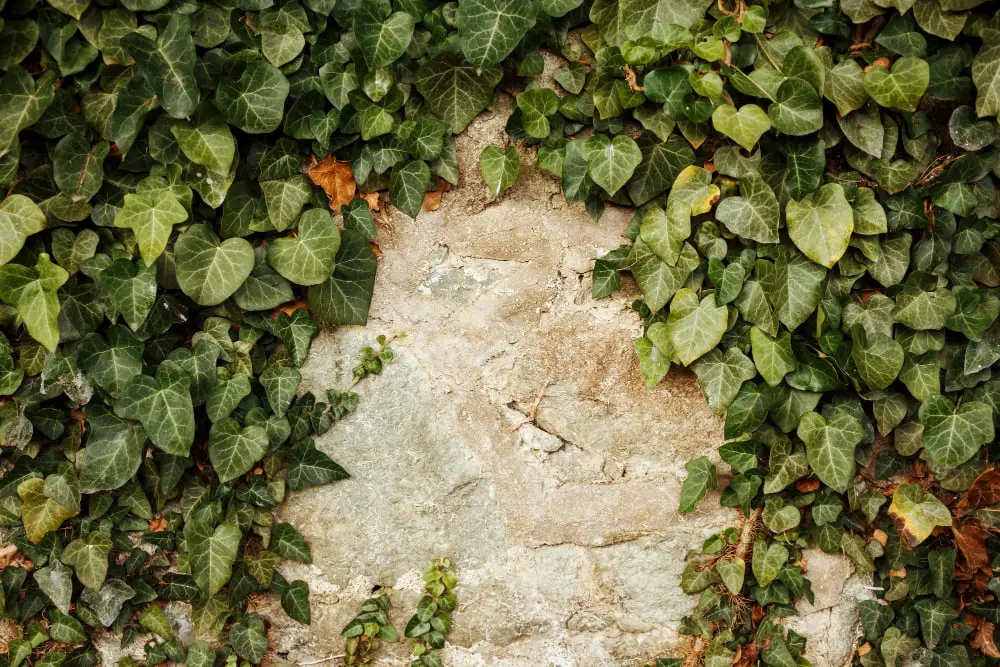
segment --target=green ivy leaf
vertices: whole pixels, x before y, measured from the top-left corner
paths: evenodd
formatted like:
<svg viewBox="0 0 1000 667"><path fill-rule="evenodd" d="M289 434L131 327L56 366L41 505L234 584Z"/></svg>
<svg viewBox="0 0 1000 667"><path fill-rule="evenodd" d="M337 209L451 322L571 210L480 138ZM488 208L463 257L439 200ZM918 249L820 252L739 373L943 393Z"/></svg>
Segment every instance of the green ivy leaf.
<svg viewBox="0 0 1000 667"><path fill-rule="evenodd" d="M480 154L480 168L483 179L486 183L492 197L497 198L515 183L520 169L520 154L516 146L510 146L505 150L493 145L487 145Z"/></svg>
<svg viewBox="0 0 1000 667"><path fill-rule="evenodd" d="M27 237L42 231L46 226L45 214L32 200L23 195L10 195L0 203L0 266L9 262L19 253Z"/></svg>
<svg viewBox="0 0 1000 667"><path fill-rule="evenodd" d="M750 338L754 365L769 386L774 387L780 384L785 375L796 370L797 364L792 347L791 338L789 332L784 332L776 338L769 335L756 326L750 330Z"/></svg>
<svg viewBox="0 0 1000 667"><path fill-rule="evenodd" d="M119 43L135 61L148 85L154 90L163 109L173 118L184 118L193 114L200 100L200 95L195 75L197 56L191 30L190 18L186 14L171 13L155 41L137 31L122 36Z"/></svg>
<svg viewBox="0 0 1000 667"><path fill-rule="evenodd" d="M153 444L168 454L187 457L194 439L194 414L191 395L192 376L174 362L164 362L158 367L155 378L145 375L139 375L126 382L114 407L115 414L122 418L141 422Z"/></svg>
<svg viewBox="0 0 1000 667"><path fill-rule="evenodd" d="M725 411L736 396L745 381L753 379L757 374L754 365L746 355L737 348L729 348L724 353L718 349L714 349L700 358L691 366L706 397L710 408L715 412L720 414Z"/></svg>
<svg viewBox="0 0 1000 667"><path fill-rule="evenodd" d="M994 439L994 429L991 408L984 403L974 401L964 402L957 409L953 402L945 396L938 395L926 398L920 406L919 414L920 422L924 425L923 443L926 454L934 464L945 469L955 468L973 457L983 445Z"/></svg>
<svg viewBox="0 0 1000 667"><path fill-rule="evenodd" d="M774 99L768 110L768 115L773 126L779 132L793 136L802 136L814 133L821 129L823 121L822 103L814 87L802 79L788 78L777 88Z"/></svg>
<svg viewBox="0 0 1000 667"><path fill-rule="evenodd" d="M697 293L685 287L678 291L673 298L667 322L669 336L680 362L686 366L705 354L718 345L727 328L728 318L726 306L717 306L714 295L710 293L699 302Z"/></svg>
<svg viewBox="0 0 1000 667"><path fill-rule="evenodd" d="M862 441L864 434L855 417L844 411L837 411L828 420L816 412L809 412L801 417L796 434L805 443L809 464L822 482L839 493L844 493L854 476L855 470L854 452L858 444Z"/></svg>
<svg viewBox="0 0 1000 667"><path fill-rule="evenodd" d="M209 225L198 224L187 229L178 239L175 245L176 276L181 289L199 305L217 305L233 294L243 283L249 275L254 265L253 249L245 239L231 238L221 242Z"/></svg>
<svg viewBox="0 0 1000 667"><path fill-rule="evenodd" d="M268 249L268 260L270 265L285 278L292 282L303 285L315 285L321 283L331 276L335 265L336 255L340 245L340 234L329 213L319 209L312 209L303 213L299 221L297 237L275 239Z"/></svg>
<svg viewBox="0 0 1000 667"><path fill-rule="evenodd" d="M603 134L598 134L587 139L583 146L583 155L588 165L588 173L595 183L609 193L613 194L626 184L642 161L642 154L635 141L630 136L618 135L613 138Z"/></svg>
<svg viewBox="0 0 1000 667"><path fill-rule="evenodd" d="M798 248L810 259L819 264L831 269L846 251L854 228L853 212L841 186L837 184L827 184L820 187L816 192L801 200L790 200L786 206L786 217L789 235Z"/></svg>
<svg viewBox="0 0 1000 667"><path fill-rule="evenodd" d="M61 559L63 563L72 567L81 583L93 590L97 590L102 587L108 571L108 558L112 548L112 541L104 534L96 530L85 537L74 540L68 544L62 554Z"/></svg>
<svg viewBox="0 0 1000 667"><path fill-rule="evenodd" d="M242 532L235 524L223 522L214 528L205 518L196 516L184 524L184 534L190 561L192 574L202 592L207 596L212 596L222 588L230 579L242 536Z"/></svg>
<svg viewBox="0 0 1000 667"><path fill-rule="evenodd" d="M235 419L224 418L214 423L211 429L208 442L208 453L214 470L222 483L238 478L251 470L255 463L259 461L268 451L269 441L266 431L258 426L248 426L241 429L239 424Z"/></svg>
<svg viewBox="0 0 1000 667"><path fill-rule="evenodd" d="M498 63L511 53L524 35L535 23L537 11L537 3L526 0L466 0L459 5L456 20L458 24L462 50L469 63L478 68L485 68Z"/></svg>
<svg viewBox="0 0 1000 667"><path fill-rule="evenodd" d="M734 106L724 105L717 106L712 114L713 128L732 139L746 150L751 151L764 133L771 129L771 120L761 107L754 104L747 104L737 110Z"/></svg>
<svg viewBox="0 0 1000 667"><path fill-rule="evenodd" d="M926 61L916 57L906 56L896 60L890 67L873 66L864 74L864 89L880 106L907 111L914 111L929 82L929 67Z"/></svg>
<svg viewBox="0 0 1000 667"><path fill-rule="evenodd" d="M268 647L268 640L264 623L256 614L251 614L230 628L229 637L230 645L239 657L256 665L263 659Z"/></svg>
<svg viewBox="0 0 1000 667"><path fill-rule="evenodd" d="M38 478L31 478L20 483L17 487L17 493L21 500L21 517L26 535L31 542L37 544L49 533L59 528L63 522L79 514L79 509L65 506L48 497L45 493L45 480Z"/></svg>
<svg viewBox="0 0 1000 667"><path fill-rule="evenodd" d="M308 583L302 580L297 580L290 583L281 596L281 603L283 610L287 613L289 617L305 625L311 624L311 613L309 601L309 588Z"/></svg>
<svg viewBox="0 0 1000 667"><path fill-rule="evenodd" d="M304 439L297 444L288 452L288 459L287 482L290 489L297 490L349 478L349 474L324 453L317 450L314 442L310 439Z"/></svg>
<svg viewBox="0 0 1000 667"><path fill-rule="evenodd" d="M165 250L174 226L188 219L188 213L171 191L167 189L158 189L147 194L125 194L124 205L117 213L113 221L116 227L131 229L136 236L141 254L146 266L151 266Z"/></svg>
<svg viewBox="0 0 1000 667"><path fill-rule="evenodd" d="M740 179L740 196L727 197L720 202L717 208L716 217L732 233L763 243L776 243L778 239L778 229L780 214L777 197L765 181L755 170Z"/></svg>
<svg viewBox="0 0 1000 667"><path fill-rule="evenodd" d="M715 465L706 457L700 457L689 461L684 465L688 473L681 490L679 512L683 514L692 512L699 501L706 496L709 490L716 488L717 482Z"/></svg>

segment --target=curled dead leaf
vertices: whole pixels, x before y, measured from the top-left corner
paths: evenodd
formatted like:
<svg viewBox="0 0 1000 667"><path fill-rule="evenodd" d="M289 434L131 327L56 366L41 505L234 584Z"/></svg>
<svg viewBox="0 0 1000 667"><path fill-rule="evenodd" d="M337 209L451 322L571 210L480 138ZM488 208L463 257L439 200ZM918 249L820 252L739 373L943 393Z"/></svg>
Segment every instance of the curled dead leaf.
<svg viewBox="0 0 1000 667"><path fill-rule="evenodd" d="M326 156L320 160L308 170L309 177L314 183L322 188L329 198L329 205L334 212L339 211L341 206L348 204L355 196L357 189L356 183L349 162L337 160L331 156Z"/></svg>
<svg viewBox="0 0 1000 667"><path fill-rule="evenodd" d="M380 202L380 196L378 192L373 192L371 193L360 193L359 196L367 202L370 211L378 211L381 209Z"/></svg>
<svg viewBox="0 0 1000 667"><path fill-rule="evenodd" d="M440 208L442 199L442 193L439 189L435 191L427 192L424 197L422 208L423 211L435 211Z"/></svg>
<svg viewBox="0 0 1000 667"><path fill-rule="evenodd" d="M957 516L961 516L975 509L1000 503L1000 470L992 469L983 472L973 481L966 493L955 506L954 512Z"/></svg>

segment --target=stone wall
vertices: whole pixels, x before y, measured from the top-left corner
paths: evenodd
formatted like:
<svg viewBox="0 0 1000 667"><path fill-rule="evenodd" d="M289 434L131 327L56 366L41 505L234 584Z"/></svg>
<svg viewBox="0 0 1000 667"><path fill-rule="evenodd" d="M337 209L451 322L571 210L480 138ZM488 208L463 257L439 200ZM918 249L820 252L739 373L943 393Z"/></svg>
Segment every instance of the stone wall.
<svg viewBox="0 0 1000 667"><path fill-rule="evenodd" d="M343 645L338 633L375 584L392 586L397 626L402 629L420 593L422 568L435 557L449 556L457 568L459 604L445 660L450 667L639 665L676 647L678 622L694 604L678 587L685 554L736 517L710 496L696 513L682 517L676 511L686 460L714 452L722 440L722 420L710 412L692 375L676 370L655 390L644 389L631 347L642 326L629 305L638 294L632 283L612 298L596 301L590 297L592 258L619 245L630 213L611 209L597 224L579 207L565 204L555 182L526 163L517 186L499 202L487 203L476 160L483 143L503 141L503 112L481 118L459 142L465 184L444 196L443 207L412 220L398 212L378 234L382 258L369 325L326 331L315 341L304 373L304 388L317 392L347 384L357 351L380 334L403 333L393 346L399 357L383 374L360 385L360 409L317 443L353 474L351 480L291 495L280 512L311 542L314 564L281 566L287 578L307 578L312 589L313 624L306 628L288 620L274 600L261 609L272 619L271 640L279 656L293 664L338 664ZM843 559L818 554L810 575L822 595L795 627L812 638L808 655L818 667L848 665L858 629L853 600L866 592ZM408 664L403 643L385 652L378 664Z"/></svg>

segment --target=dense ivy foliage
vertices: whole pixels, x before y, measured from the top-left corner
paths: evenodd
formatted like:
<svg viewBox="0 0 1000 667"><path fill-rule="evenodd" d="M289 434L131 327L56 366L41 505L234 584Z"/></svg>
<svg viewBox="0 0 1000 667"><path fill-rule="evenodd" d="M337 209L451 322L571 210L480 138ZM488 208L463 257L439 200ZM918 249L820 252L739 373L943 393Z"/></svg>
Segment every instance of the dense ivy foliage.
<svg viewBox="0 0 1000 667"><path fill-rule="evenodd" d="M1000 23L996 3L979 0L597 0L554 2L578 19L580 41L567 41L560 53L570 62L555 70L556 91L532 83L517 92L508 132L538 147L538 164L561 179L564 194L599 217L606 202L637 207L626 244L595 261L592 294L601 298L620 288L622 272L631 274L643 295L634 305L644 319L645 335L634 343L641 371L652 387L676 364L693 370L712 410L726 415L721 458L730 470L720 503L741 510L740 525L712 536L688 561L681 586L700 598L681 630L691 638L687 655L660 665L767 665L785 667L808 664L805 639L780 623L799 599L813 600L802 551L811 545L852 558L858 572L873 575L878 599L860 605L865 638L854 659L861 665L959 666L997 664L996 625L1000 624L998 522L1000 475L995 469L995 426L1000 423L1000 294L1000 206L996 116L1000 110ZM481 155L482 176L497 195L515 182L520 162L517 151L490 147ZM720 483L714 457L690 461L680 503L685 514ZM517 65L520 74L540 74L542 58L526 53ZM524 9L532 2L482 3Z"/></svg>

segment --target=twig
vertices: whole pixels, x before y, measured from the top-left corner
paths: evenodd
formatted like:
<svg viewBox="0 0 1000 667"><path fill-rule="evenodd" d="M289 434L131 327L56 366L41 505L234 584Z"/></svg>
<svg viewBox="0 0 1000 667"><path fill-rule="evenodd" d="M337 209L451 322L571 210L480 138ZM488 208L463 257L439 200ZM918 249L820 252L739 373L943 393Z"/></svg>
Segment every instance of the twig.
<svg viewBox="0 0 1000 667"><path fill-rule="evenodd" d="M311 661L301 662L297 664L307 666L312 665L316 665L346 657L346 654L339 654Z"/></svg>

